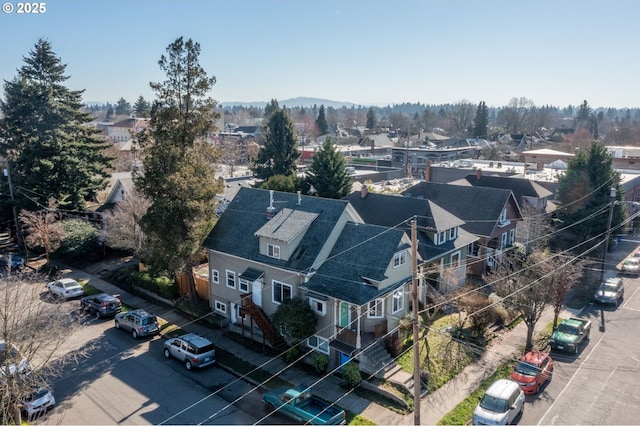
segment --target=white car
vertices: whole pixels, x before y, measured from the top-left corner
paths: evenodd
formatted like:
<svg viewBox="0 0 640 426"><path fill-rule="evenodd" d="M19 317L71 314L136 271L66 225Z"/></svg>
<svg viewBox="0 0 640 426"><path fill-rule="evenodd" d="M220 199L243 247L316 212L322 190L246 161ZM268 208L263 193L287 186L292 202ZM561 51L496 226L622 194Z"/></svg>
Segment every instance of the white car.
<svg viewBox="0 0 640 426"><path fill-rule="evenodd" d="M21 355L17 347L13 344L7 345L6 341L0 341L0 381L8 373L12 375L19 373L29 374L32 370L32 367L26 358Z"/></svg>
<svg viewBox="0 0 640 426"><path fill-rule="evenodd" d="M503 379L499 379L488 388L473 413L472 421L473 425L501 425L512 424L516 418L523 413L524 409L525 396L518 383L511 380Z"/></svg>
<svg viewBox="0 0 640 426"><path fill-rule="evenodd" d="M22 402L22 407L28 418L30 420L39 415L42 414L55 405L55 399L50 390L45 388L35 388L33 392Z"/></svg>
<svg viewBox="0 0 640 426"><path fill-rule="evenodd" d="M69 278L64 278L51 282L47 284L48 290L55 296L67 299L82 296L84 293L84 289L78 282L73 279Z"/></svg>

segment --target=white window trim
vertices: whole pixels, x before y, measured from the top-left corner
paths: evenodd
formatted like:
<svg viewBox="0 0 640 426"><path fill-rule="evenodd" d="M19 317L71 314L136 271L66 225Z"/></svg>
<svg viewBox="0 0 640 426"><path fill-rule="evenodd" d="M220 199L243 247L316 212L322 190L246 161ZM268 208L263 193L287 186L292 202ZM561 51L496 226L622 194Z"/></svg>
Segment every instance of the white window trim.
<svg viewBox="0 0 640 426"><path fill-rule="evenodd" d="M267 246L267 256L272 258L279 259L280 259L280 246L274 244L268 243Z"/></svg>
<svg viewBox="0 0 640 426"><path fill-rule="evenodd" d="M283 302L277 301L275 297L275 292L278 285L282 288L287 286L290 290L291 298L293 298L293 286L289 284L275 280L272 280L272 302L275 304L279 305ZM281 298L282 300L282 294L280 294Z"/></svg>
<svg viewBox="0 0 640 426"><path fill-rule="evenodd" d="M227 287L236 289L236 276L235 272L230 270L226 270L225 276L226 280L225 280ZM233 285L229 285L229 278L232 277L233 281Z"/></svg>
<svg viewBox="0 0 640 426"><path fill-rule="evenodd" d="M460 266L461 257L461 253L462 252L458 251L451 254L451 263L450 261L451 266L457 267ZM457 260L454 265L454 257L457 257Z"/></svg>
<svg viewBox="0 0 640 426"><path fill-rule="evenodd" d="M393 268L396 268L401 266L405 264L406 262L407 255L406 250L403 250L403 251L395 253L394 255L393 262Z"/></svg>
<svg viewBox="0 0 640 426"><path fill-rule="evenodd" d="M438 234L438 240L437 245L440 245L446 242L446 231L443 231Z"/></svg>
<svg viewBox="0 0 640 426"><path fill-rule="evenodd" d="M321 300L311 297L309 297L309 304L312 310L318 315L323 317L326 316L327 310L327 306L326 301ZM321 305L321 310L318 310L316 306Z"/></svg>
<svg viewBox="0 0 640 426"><path fill-rule="evenodd" d="M213 269L211 270L212 282L215 284L219 284L219 272L217 269Z"/></svg>
<svg viewBox="0 0 640 426"><path fill-rule="evenodd" d="M238 284L239 291L242 293L248 293L249 291L250 286L250 282L247 280L243 278L240 278ZM243 286L244 285L247 287L243 288Z"/></svg>
<svg viewBox="0 0 640 426"><path fill-rule="evenodd" d="M225 315L226 317L227 313L227 305L224 303L217 300L215 300L215 310L220 313Z"/></svg>
<svg viewBox="0 0 640 426"><path fill-rule="evenodd" d="M376 299L373 301L369 302L367 309L367 317L370 318L384 318L384 299L378 298L380 299ZM379 309L376 309L376 311L379 311L379 314L372 314L372 305L374 302L376 307L379 306Z"/></svg>
<svg viewBox="0 0 640 426"><path fill-rule="evenodd" d="M399 289L394 291L392 296L393 300L392 307L392 313L394 314L404 309L404 300L405 296L402 288ZM396 305L396 301L398 301L397 308Z"/></svg>
<svg viewBox="0 0 640 426"><path fill-rule="evenodd" d="M458 229L454 227L449 230L449 240L452 240L456 238L456 229Z"/></svg>
<svg viewBox="0 0 640 426"><path fill-rule="evenodd" d="M506 247L507 243L507 234L505 231L501 236L501 242L500 247L501 249Z"/></svg>
<svg viewBox="0 0 640 426"><path fill-rule="evenodd" d="M329 355L329 340L323 337L316 335L313 336L307 339L307 346L319 352ZM312 345L310 342L311 338L315 338L318 342L317 346ZM325 350L321 348L324 345L327 349Z"/></svg>
<svg viewBox="0 0 640 426"><path fill-rule="evenodd" d="M510 244L513 244L515 241L515 229L511 229L509 235L509 240Z"/></svg>

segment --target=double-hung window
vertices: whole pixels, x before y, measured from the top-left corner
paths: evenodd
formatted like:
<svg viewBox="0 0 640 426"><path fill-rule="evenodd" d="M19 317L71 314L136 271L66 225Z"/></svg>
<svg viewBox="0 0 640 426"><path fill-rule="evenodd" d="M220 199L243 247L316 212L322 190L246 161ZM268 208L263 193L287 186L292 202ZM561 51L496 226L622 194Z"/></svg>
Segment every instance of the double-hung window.
<svg viewBox="0 0 640 426"><path fill-rule="evenodd" d="M312 310L317 314L321 316L325 316L327 312L326 307L326 301L321 300L311 297L309 297L309 304Z"/></svg>
<svg viewBox="0 0 640 426"><path fill-rule="evenodd" d="M213 269L211 270L212 282L215 284L219 284L219 271L215 269Z"/></svg>
<svg viewBox="0 0 640 426"><path fill-rule="evenodd" d="M369 307L367 313L367 317L370 318L382 318L384 315L384 299L376 299L370 302L369 303Z"/></svg>
<svg viewBox="0 0 640 426"><path fill-rule="evenodd" d="M315 335L313 335L307 339L307 345L311 348L328 355L329 353L329 340L325 338Z"/></svg>
<svg viewBox="0 0 640 426"><path fill-rule="evenodd" d="M227 287L234 288L236 288L236 278L235 273L234 271L226 270L226 283Z"/></svg>
<svg viewBox="0 0 640 426"><path fill-rule="evenodd" d="M276 259L280 259L280 246L272 244L267 244L267 254L268 256Z"/></svg>
<svg viewBox="0 0 640 426"><path fill-rule="evenodd" d="M244 293L248 293L249 291L249 281L243 278L240 278L239 281L239 291Z"/></svg>
<svg viewBox="0 0 640 426"><path fill-rule="evenodd" d="M402 290L403 289L399 289L393 292L393 302L392 313L396 313L404 308L404 294Z"/></svg>
<svg viewBox="0 0 640 426"><path fill-rule="evenodd" d="M274 280L272 282L273 302L279 304L283 302L292 298L292 292L293 288L291 285Z"/></svg>
<svg viewBox="0 0 640 426"><path fill-rule="evenodd" d="M397 253L395 253L393 260L393 267L395 268L400 266L406 263L406 251L402 251Z"/></svg>

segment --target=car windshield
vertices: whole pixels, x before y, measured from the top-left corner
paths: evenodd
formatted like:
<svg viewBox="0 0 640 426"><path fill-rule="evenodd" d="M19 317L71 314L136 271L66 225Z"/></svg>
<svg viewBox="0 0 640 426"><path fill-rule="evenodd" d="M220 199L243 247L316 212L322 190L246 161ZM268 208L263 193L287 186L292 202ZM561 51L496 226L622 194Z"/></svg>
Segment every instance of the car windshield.
<svg viewBox="0 0 640 426"><path fill-rule="evenodd" d="M601 288L602 291L607 292L615 292L617 291L617 287L614 285L602 285Z"/></svg>
<svg viewBox="0 0 640 426"><path fill-rule="evenodd" d="M141 321L143 325L147 325L154 324L156 321L156 317L154 316L149 316L148 317L144 317Z"/></svg>
<svg viewBox="0 0 640 426"><path fill-rule="evenodd" d="M627 260L623 263L627 266L638 266L640 264L638 260L639 259L630 259L628 260Z"/></svg>
<svg viewBox="0 0 640 426"><path fill-rule="evenodd" d="M516 372L523 375L530 376L536 376L538 372L538 368L535 365L522 361L517 364L517 365L515 369Z"/></svg>
<svg viewBox="0 0 640 426"><path fill-rule="evenodd" d="M566 324L560 324L557 330L562 333L566 333L573 334L575 333L575 328Z"/></svg>
<svg viewBox="0 0 640 426"><path fill-rule="evenodd" d="M494 412L503 413L507 411L506 409L507 401L503 399L501 399L485 394L480 403L480 405L483 409Z"/></svg>
<svg viewBox="0 0 640 426"><path fill-rule="evenodd" d="M80 286L76 283L70 282L63 283L63 285L66 288L74 288Z"/></svg>

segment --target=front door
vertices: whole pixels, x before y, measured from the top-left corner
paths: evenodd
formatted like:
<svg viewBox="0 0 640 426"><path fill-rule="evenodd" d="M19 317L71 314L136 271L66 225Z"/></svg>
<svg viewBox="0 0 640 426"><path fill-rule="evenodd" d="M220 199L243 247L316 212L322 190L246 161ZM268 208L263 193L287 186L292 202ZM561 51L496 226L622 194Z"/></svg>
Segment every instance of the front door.
<svg viewBox="0 0 640 426"><path fill-rule="evenodd" d="M340 302L340 309L339 326L343 328L348 328L350 324L350 304L346 302Z"/></svg>
<svg viewBox="0 0 640 426"><path fill-rule="evenodd" d="M262 307L262 281L260 280L255 280L252 284L252 299L253 303L257 306Z"/></svg>

